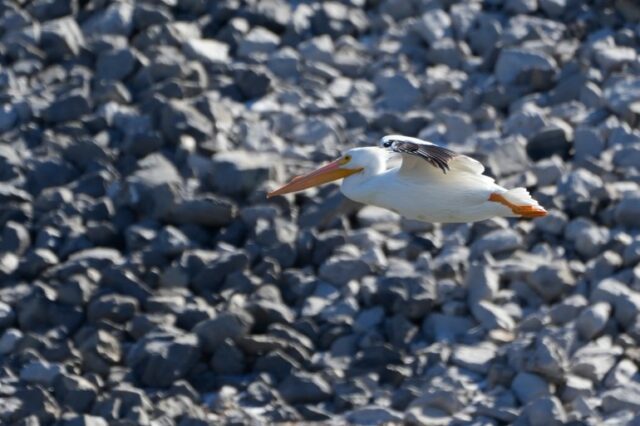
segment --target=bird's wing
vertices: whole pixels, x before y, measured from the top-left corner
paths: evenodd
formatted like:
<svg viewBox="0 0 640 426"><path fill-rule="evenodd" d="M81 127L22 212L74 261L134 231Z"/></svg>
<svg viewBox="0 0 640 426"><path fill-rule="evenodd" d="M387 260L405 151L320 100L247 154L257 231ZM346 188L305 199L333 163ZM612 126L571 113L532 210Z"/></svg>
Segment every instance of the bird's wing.
<svg viewBox="0 0 640 426"><path fill-rule="evenodd" d="M450 171L465 171L469 173L480 175L484 172L484 168L481 163L469 157L457 153L451 150L420 139L405 136L395 135L390 135L382 138L380 142L380 147L402 155L402 164L400 170L401 173L415 173L419 171L430 173L438 172L442 175Z"/></svg>

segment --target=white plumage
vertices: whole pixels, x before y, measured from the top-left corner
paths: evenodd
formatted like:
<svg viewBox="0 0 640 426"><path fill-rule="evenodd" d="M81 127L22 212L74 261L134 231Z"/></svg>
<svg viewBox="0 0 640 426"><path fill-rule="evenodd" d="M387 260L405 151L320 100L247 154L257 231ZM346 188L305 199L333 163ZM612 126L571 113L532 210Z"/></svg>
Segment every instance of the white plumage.
<svg viewBox="0 0 640 426"><path fill-rule="evenodd" d="M408 218L422 221L443 223L476 221L498 216L507 217L536 217L546 215L546 211L533 199L525 188L507 189L495 183L494 179L483 174L484 168L481 163L471 158L419 139L396 135L390 135L381 139L378 147L355 148L348 151L339 159L322 168L303 177L295 178L292 182L273 192L269 196L294 192L329 181L344 178L341 189L345 196L362 203L374 205L394 211ZM399 167L387 168L388 160L395 155L401 155L402 163Z"/></svg>

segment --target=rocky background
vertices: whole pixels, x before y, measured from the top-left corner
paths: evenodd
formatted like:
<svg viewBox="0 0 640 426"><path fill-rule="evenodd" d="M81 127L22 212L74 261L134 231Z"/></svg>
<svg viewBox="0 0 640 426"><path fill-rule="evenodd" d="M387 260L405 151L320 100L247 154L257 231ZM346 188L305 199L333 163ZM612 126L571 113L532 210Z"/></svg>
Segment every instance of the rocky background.
<svg viewBox="0 0 640 426"><path fill-rule="evenodd" d="M1 0L0 17L0 424L67 426L253 424L319 421L368 425L384 423L480 425L631 425L640 409L640 131L640 6L635 0L355 0L345 1L224 0ZM505 186L526 185L551 213L535 221L499 220L444 226L406 221L390 212L346 201L335 185L267 201L265 194L291 176L332 158L347 147L373 144L386 132L418 136L473 155Z"/></svg>

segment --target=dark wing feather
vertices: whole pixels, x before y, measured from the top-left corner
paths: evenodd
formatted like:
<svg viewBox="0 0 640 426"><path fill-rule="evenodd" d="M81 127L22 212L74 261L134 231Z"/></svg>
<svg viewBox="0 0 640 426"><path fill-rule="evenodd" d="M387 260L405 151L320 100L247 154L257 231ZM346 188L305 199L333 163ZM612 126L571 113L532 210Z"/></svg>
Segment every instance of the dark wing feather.
<svg viewBox="0 0 640 426"><path fill-rule="evenodd" d="M432 165L441 169L446 174L449 169L449 162L457 156L455 152L445 148L436 145L423 143L418 143L406 141L391 141L388 148L395 152L417 156L427 161Z"/></svg>

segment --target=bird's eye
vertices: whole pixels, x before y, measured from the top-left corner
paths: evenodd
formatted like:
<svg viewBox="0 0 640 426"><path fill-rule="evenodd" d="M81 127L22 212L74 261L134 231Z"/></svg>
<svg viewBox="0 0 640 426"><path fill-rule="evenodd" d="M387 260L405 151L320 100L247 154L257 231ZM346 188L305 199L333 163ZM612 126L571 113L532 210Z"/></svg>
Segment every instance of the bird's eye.
<svg viewBox="0 0 640 426"><path fill-rule="evenodd" d="M392 142L391 141L387 141L383 143L383 146L387 148L391 146L392 144Z"/></svg>
<svg viewBox="0 0 640 426"><path fill-rule="evenodd" d="M349 155L345 155L343 159L345 163L351 161L352 157Z"/></svg>

